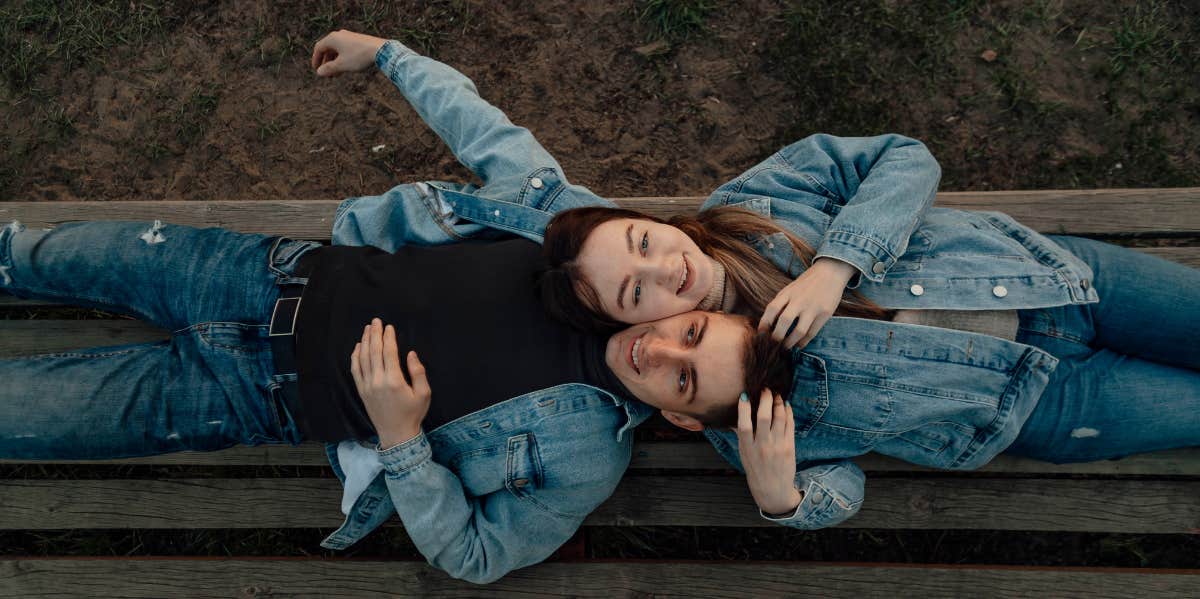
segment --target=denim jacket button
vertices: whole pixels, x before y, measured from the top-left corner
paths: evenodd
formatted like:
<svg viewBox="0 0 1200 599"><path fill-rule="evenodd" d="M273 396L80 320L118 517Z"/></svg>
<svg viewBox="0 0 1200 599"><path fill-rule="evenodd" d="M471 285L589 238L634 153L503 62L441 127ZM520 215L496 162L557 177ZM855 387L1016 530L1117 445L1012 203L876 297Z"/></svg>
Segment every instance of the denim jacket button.
<svg viewBox="0 0 1200 599"><path fill-rule="evenodd" d="M886 269L886 265L882 262L876 262L872 267L872 272L875 274L884 274Z"/></svg>
<svg viewBox="0 0 1200 599"><path fill-rule="evenodd" d="M1089 286L1089 281L1086 279L1082 279L1080 283L1080 287L1085 291L1088 290Z"/></svg>
<svg viewBox="0 0 1200 599"><path fill-rule="evenodd" d="M920 296L924 294L924 289L922 285L918 284L913 284L910 288L910 292L915 296Z"/></svg>
<svg viewBox="0 0 1200 599"><path fill-rule="evenodd" d="M530 181L530 186L535 189L541 189L543 186L543 181L537 177L533 177Z"/></svg>
<svg viewBox="0 0 1200 599"><path fill-rule="evenodd" d="M1000 298L1007 297L1008 291L1006 287L1002 285L998 285L993 288L992 292L995 297Z"/></svg>
<svg viewBox="0 0 1200 599"><path fill-rule="evenodd" d="M524 478L518 478L513 481L514 486L518 488L523 488L529 483L528 479Z"/></svg>

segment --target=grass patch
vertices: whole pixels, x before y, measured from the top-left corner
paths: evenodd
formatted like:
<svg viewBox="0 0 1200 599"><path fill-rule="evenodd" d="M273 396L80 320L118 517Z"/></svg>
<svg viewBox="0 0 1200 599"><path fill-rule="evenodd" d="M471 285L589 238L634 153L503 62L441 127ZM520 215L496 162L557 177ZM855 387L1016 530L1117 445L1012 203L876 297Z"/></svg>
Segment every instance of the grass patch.
<svg viewBox="0 0 1200 599"><path fill-rule="evenodd" d="M637 20L651 30L649 41L660 40L671 42L679 42L693 35L704 31L706 18L716 9L716 2L709 0L641 0L636 4Z"/></svg>
<svg viewBox="0 0 1200 599"><path fill-rule="evenodd" d="M179 20L172 1L151 2L58 0L24 0L0 8L0 50L7 58L1 63L2 77L10 97L34 93L37 79L53 63L59 63L67 70L108 60L113 49L137 47L149 40L161 36L175 26Z"/></svg>

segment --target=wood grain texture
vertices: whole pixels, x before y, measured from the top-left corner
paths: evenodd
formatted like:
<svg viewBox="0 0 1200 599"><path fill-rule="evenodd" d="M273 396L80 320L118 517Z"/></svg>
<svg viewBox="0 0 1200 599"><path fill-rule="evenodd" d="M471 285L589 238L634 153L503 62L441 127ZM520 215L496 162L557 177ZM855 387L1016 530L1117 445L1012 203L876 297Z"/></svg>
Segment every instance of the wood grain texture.
<svg viewBox="0 0 1200 599"><path fill-rule="evenodd" d="M853 528L909 529L969 529L1135 533L1185 533L1200 530L1200 481L891 478L879 476L867 478L866 500L859 514L844 525ZM9 480L0 485L0 530L163 528L330 528L340 524L340 486L336 479L289 479L50 480ZM776 525L760 518L742 479L730 476L626 477L612 497L586 519L586 524L604 526L709 526L756 527Z"/></svg>
<svg viewBox="0 0 1200 599"><path fill-rule="evenodd" d="M1004 211L1036 230L1053 233L1090 234L1192 234L1200 232L1200 188L1161 188L1151 189L1047 190L983 192L949 192L939 194L936 205L963 209ZM160 220L195 226L219 226L247 232L277 234L306 239L328 240L333 214L339 202L335 200L305 201L234 201L199 202L175 201L41 202L0 202L0 222L18 220L32 227L51 227L66 222L86 220ZM619 204L659 216L694 212L705 198L699 197L639 197L613 199Z"/></svg>
<svg viewBox="0 0 1200 599"><path fill-rule="evenodd" d="M1181 449L1129 456L1123 459L1059 465L1023 458L1002 455L974 473L1034 476L1053 475L1150 476L1187 476L1200 477L1200 449ZM314 443L298 446L273 446L239 447L213 452L186 452L117 460L58 460L54 462L0 459L0 464L29 464L33 463L198 466L296 466L327 467L328 463L322 446ZM693 471L698 470L730 470L731 466L706 442L684 441L640 441L635 444L630 469L634 471L649 470ZM855 458L856 463L867 473L948 473L876 454Z"/></svg>
<svg viewBox="0 0 1200 599"><path fill-rule="evenodd" d="M275 597L349 599L376 597L460 598L485 596L531 598L586 597L740 598L745 597L822 597L856 599L879 596L1020 598L1050 594L1060 598L1193 597L1200 583L1200 570L1174 570L1074 568L1055 569L1014 567L753 562L650 561L612 561L545 563L518 570L485 587L462 582L419 562L297 559L212 559L0 559L0 597L76 596L139 599L166 597L221 598L260 598Z"/></svg>

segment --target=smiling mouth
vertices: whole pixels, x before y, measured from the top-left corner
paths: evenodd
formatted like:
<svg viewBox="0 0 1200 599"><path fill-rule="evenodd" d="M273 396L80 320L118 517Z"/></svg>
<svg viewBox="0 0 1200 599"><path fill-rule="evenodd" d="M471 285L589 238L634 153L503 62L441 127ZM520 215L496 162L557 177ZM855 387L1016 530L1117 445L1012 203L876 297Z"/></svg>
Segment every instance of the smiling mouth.
<svg viewBox="0 0 1200 599"><path fill-rule="evenodd" d="M642 341L644 337L644 333L634 339L630 346L629 357L629 362L634 371L638 374L641 374L639 366L640 360L640 352Z"/></svg>
<svg viewBox="0 0 1200 599"><path fill-rule="evenodd" d="M695 278L689 275L693 274L687 256L685 254L682 258L683 265L680 280L677 288L676 295L679 295L689 290L692 286Z"/></svg>

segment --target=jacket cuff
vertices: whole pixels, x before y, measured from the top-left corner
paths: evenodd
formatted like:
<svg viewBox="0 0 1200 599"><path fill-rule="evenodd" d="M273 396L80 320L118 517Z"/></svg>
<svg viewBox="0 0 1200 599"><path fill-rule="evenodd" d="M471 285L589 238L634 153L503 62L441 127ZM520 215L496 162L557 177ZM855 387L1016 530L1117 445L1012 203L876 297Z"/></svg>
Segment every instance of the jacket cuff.
<svg viewBox="0 0 1200 599"><path fill-rule="evenodd" d="M377 448L379 459L387 473L394 476L403 474L412 470L432 459L432 451L425 434L421 433L409 440L385 449Z"/></svg>
<svg viewBox="0 0 1200 599"><path fill-rule="evenodd" d="M390 77L397 65L396 63L409 56L419 55L418 53L399 42L395 40L389 40L380 47L375 56L375 63L377 67Z"/></svg>
<svg viewBox="0 0 1200 599"><path fill-rule="evenodd" d="M847 288L854 289L860 284L863 277L873 282L882 282L887 271L896 263L897 259L886 247L874 239L858 233L842 230L829 230L813 259L824 257L837 259L850 264L856 268L861 276L852 277Z"/></svg>

